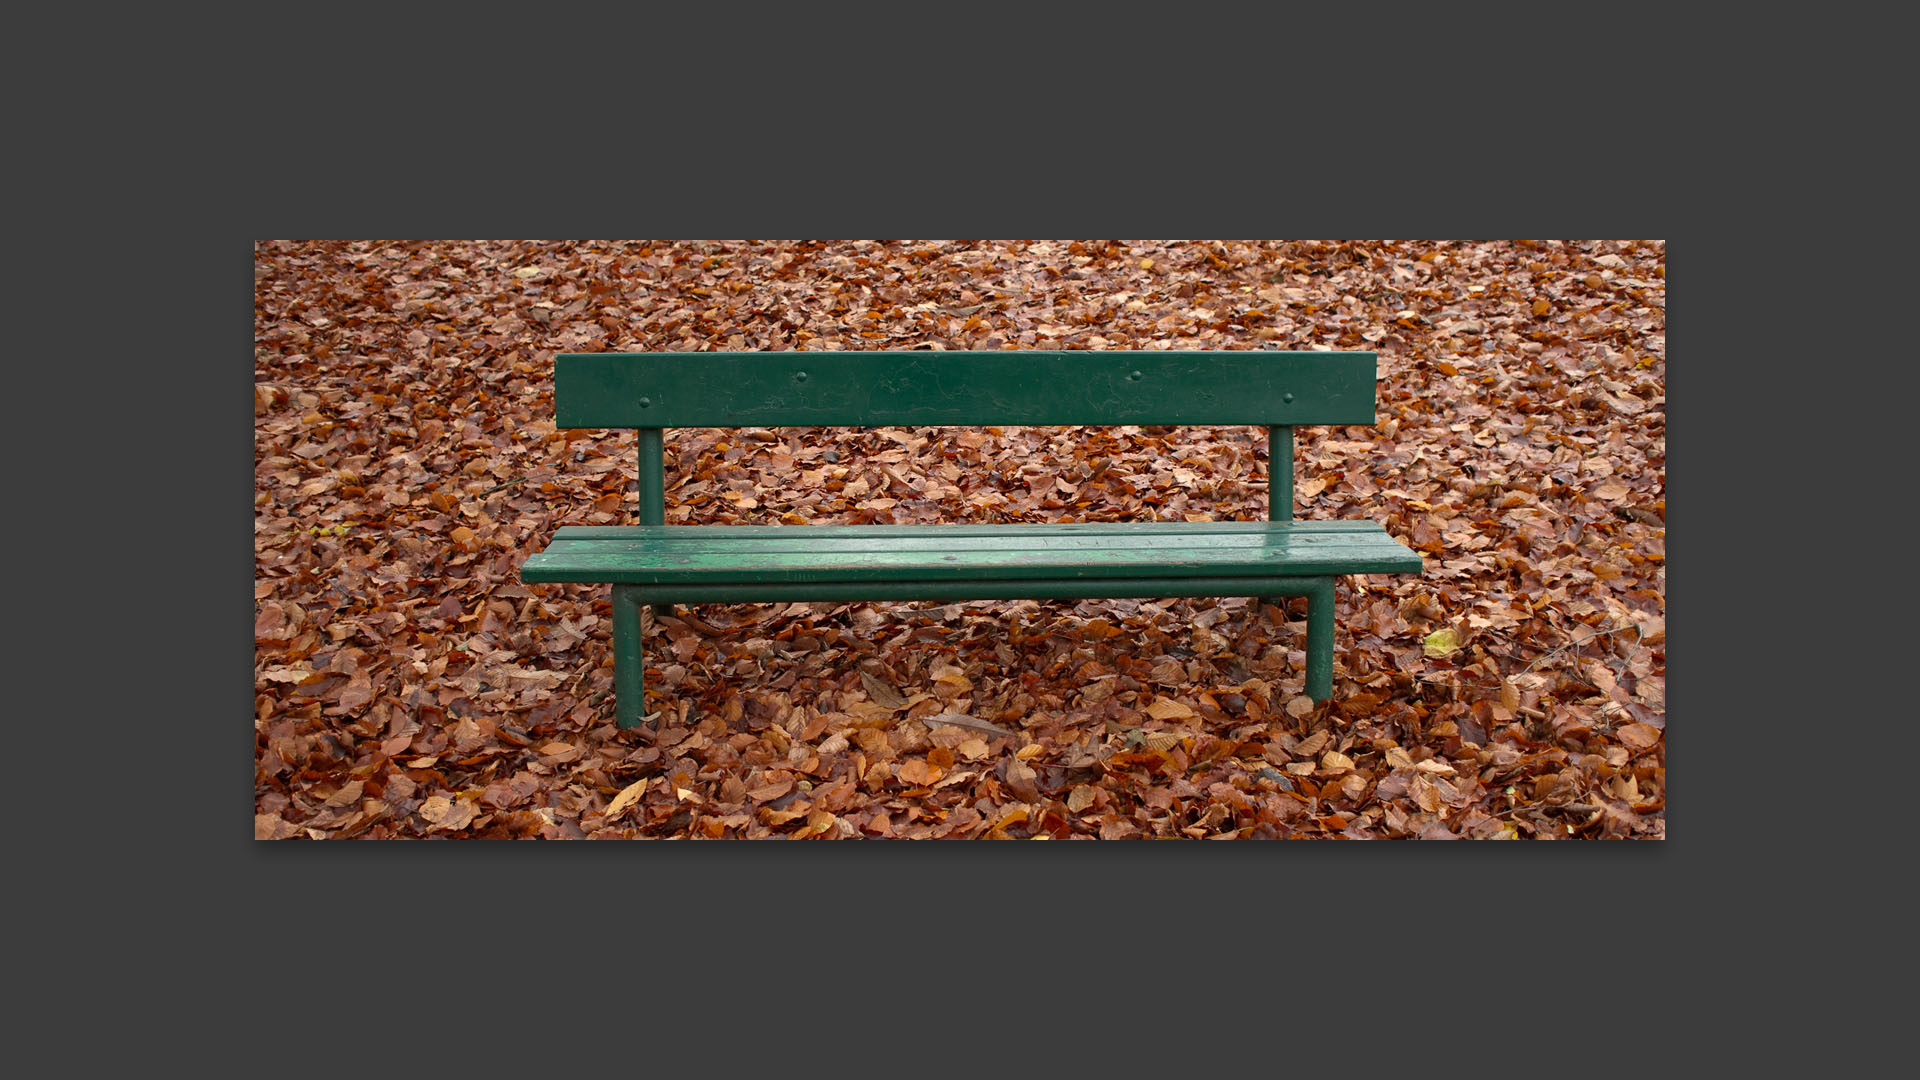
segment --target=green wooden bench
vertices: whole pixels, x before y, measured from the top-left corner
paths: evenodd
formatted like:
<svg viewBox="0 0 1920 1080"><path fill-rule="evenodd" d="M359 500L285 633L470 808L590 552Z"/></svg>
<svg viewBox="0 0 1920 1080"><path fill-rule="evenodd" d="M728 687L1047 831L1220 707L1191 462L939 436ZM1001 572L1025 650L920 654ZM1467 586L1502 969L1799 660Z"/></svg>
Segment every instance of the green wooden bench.
<svg viewBox="0 0 1920 1080"><path fill-rule="evenodd" d="M1292 427L1299 425L1365 425L1374 423L1376 362L1374 353L1239 351L1187 352L747 352L564 354L555 356L555 408L558 427L638 429L639 525L563 528L520 568L523 582L611 583L618 724L634 727L645 713L640 605L796 601L1233 596L1308 597L1306 694L1319 701L1331 696L1335 576L1358 573L1420 573L1422 560L1373 521L1292 521ZM669 526L664 523L664 427L1182 425L1264 425L1270 442L1269 521L958 525Z"/></svg>

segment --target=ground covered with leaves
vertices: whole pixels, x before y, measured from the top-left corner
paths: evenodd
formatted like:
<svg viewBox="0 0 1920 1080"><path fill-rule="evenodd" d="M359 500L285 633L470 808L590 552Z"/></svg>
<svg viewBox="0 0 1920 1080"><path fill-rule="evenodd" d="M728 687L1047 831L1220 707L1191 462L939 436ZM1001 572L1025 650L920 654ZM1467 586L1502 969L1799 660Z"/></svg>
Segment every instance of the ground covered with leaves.
<svg viewBox="0 0 1920 1080"><path fill-rule="evenodd" d="M260 243L255 246L255 829L257 837L1664 838L1665 243L1661 242L1090 242ZM1425 574L1339 578L1333 700L1303 697L1305 601L1278 608L1248 598L700 606L648 622L648 724L627 732L614 726L607 586L521 584L516 568L562 525L630 523L636 510L632 432L555 430L551 358L556 351L917 349L1337 349L1379 353L1378 425L1297 431L1296 516L1375 519L1426 559ZM1004 428L670 430L666 442L668 523L869 523L1263 519L1268 461L1259 428Z"/></svg>

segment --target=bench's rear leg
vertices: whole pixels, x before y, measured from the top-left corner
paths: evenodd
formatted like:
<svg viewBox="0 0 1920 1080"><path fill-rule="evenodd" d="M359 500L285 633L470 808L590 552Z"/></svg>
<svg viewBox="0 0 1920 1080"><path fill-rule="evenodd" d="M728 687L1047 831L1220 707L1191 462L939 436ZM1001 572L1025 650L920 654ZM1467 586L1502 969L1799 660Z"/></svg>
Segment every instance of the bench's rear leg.
<svg viewBox="0 0 1920 1080"><path fill-rule="evenodd" d="M641 603L634 590L626 586L614 585L612 595L616 709L618 726L624 729L638 726L645 713L643 640L642 636Z"/></svg>
<svg viewBox="0 0 1920 1080"><path fill-rule="evenodd" d="M1269 480L1267 508L1270 522L1285 522L1293 520L1293 427L1288 425L1272 425L1267 427L1268 472ZM1261 598L1262 602L1276 607L1284 614L1287 609L1287 597L1275 596Z"/></svg>
<svg viewBox="0 0 1920 1080"><path fill-rule="evenodd" d="M1334 613L1334 581L1330 576L1312 579L1309 604L1306 658L1306 694L1316 702L1324 702L1331 696Z"/></svg>

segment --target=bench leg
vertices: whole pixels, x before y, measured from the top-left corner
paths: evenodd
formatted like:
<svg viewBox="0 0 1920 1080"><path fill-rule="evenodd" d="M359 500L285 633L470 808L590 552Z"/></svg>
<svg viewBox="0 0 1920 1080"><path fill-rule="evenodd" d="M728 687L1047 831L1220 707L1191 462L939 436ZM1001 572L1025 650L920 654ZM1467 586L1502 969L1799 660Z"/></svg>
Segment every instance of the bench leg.
<svg viewBox="0 0 1920 1080"><path fill-rule="evenodd" d="M614 585L612 596L616 707L618 726L624 729L638 726L645 713L643 644L640 602L630 587Z"/></svg>
<svg viewBox="0 0 1920 1080"><path fill-rule="evenodd" d="M1305 694L1316 702L1323 702L1331 697L1334 615L1334 581L1330 576L1312 579L1309 605L1306 656Z"/></svg>

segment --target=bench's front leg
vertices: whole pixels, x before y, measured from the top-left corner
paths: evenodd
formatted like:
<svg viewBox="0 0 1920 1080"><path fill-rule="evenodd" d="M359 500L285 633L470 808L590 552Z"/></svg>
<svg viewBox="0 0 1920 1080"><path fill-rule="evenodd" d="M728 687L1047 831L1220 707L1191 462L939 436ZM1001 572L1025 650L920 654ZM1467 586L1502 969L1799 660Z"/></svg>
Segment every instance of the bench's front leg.
<svg viewBox="0 0 1920 1080"><path fill-rule="evenodd" d="M1331 695L1334 618L1334 579L1330 577L1312 578L1310 583L1306 657L1305 693L1317 703L1326 701Z"/></svg>
<svg viewBox="0 0 1920 1080"><path fill-rule="evenodd" d="M624 729L638 726L645 713L643 640L640 604L636 590L628 586L614 585L612 595L616 709L618 726Z"/></svg>

